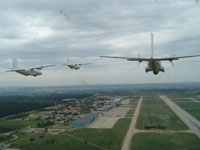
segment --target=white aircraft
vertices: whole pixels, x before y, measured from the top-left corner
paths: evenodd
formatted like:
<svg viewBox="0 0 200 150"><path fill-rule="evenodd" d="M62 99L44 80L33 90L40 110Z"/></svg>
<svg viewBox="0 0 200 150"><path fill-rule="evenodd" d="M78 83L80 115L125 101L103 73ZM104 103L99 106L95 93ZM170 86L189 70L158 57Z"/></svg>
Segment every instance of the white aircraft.
<svg viewBox="0 0 200 150"><path fill-rule="evenodd" d="M67 66L71 69L75 69L76 70L81 69L79 68L83 65L87 65L92 63L77 64L69 64L69 58L67 58L67 63L65 63L61 64Z"/></svg>
<svg viewBox="0 0 200 150"><path fill-rule="evenodd" d="M15 72L21 74L25 76L33 76L35 77L43 74L42 73L40 70L42 70L44 68L54 66L56 65L48 65L36 67L34 67L26 69L20 69L18 68L18 64L16 59L13 59L13 67L12 69L7 71L8 72Z"/></svg>
<svg viewBox="0 0 200 150"><path fill-rule="evenodd" d="M127 57L123 57L107 56L101 56L99 57L113 58L126 59L128 61L138 61L140 63L144 61L148 62L148 66L147 66L145 71L147 72L152 71L156 76L159 72L160 71L164 72L165 71L161 64L161 61L168 61L172 63L172 61L181 59L182 58L197 57L199 57L200 55L184 56L179 57L175 57L159 58L153 58L153 54L154 50L153 45L153 33L151 33L151 49L152 55L151 53L151 58L141 58Z"/></svg>

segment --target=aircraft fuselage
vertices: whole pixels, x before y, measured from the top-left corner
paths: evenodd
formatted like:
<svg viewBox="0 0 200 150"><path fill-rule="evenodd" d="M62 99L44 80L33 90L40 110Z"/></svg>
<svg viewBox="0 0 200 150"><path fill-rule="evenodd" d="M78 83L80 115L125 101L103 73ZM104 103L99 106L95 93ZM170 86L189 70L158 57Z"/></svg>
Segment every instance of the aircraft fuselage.
<svg viewBox="0 0 200 150"><path fill-rule="evenodd" d="M69 68L77 70L80 69L80 66L77 64L73 65L68 65Z"/></svg>
<svg viewBox="0 0 200 150"><path fill-rule="evenodd" d="M16 72L25 76L32 76L36 77L37 76L42 75L42 72L38 70L33 69L29 69L27 70L17 70Z"/></svg>
<svg viewBox="0 0 200 150"><path fill-rule="evenodd" d="M153 59L148 62L148 66L146 68L146 72L152 71L156 76L159 72L160 71L164 72L164 66L163 68L160 61L156 61Z"/></svg>

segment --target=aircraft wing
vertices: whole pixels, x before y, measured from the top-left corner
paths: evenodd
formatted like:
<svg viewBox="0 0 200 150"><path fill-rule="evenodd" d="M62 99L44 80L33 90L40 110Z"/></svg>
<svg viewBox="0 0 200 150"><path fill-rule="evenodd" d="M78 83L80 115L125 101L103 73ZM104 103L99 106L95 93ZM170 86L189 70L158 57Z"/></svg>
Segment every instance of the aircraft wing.
<svg viewBox="0 0 200 150"><path fill-rule="evenodd" d="M169 61L178 60L182 58L187 58L196 57L200 57L200 55L190 55L192 56L188 56L174 57L160 58L154 58L154 60L159 61Z"/></svg>
<svg viewBox="0 0 200 150"><path fill-rule="evenodd" d="M25 71L25 69L12 69L10 70L5 71L8 72L12 72L21 71Z"/></svg>
<svg viewBox="0 0 200 150"><path fill-rule="evenodd" d="M41 70L44 68L55 66L56 65L44 65L42 66L29 68L32 70L36 69Z"/></svg>
<svg viewBox="0 0 200 150"><path fill-rule="evenodd" d="M111 58L124 59L126 59L128 61L139 61L140 62L145 61L149 61L152 59L150 58L140 58L126 57L122 57L108 56L101 56L99 57Z"/></svg>
<svg viewBox="0 0 200 150"><path fill-rule="evenodd" d="M84 65L88 65L92 63L84 63L82 64L77 64L80 66Z"/></svg>

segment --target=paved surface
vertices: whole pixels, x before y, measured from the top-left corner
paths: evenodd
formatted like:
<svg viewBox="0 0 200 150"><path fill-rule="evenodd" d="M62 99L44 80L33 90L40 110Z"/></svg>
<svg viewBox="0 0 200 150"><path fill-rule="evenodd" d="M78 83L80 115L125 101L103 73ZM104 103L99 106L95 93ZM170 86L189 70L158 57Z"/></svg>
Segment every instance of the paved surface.
<svg viewBox="0 0 200 150"><path fill-rule="evenodd" d="M197 100L193 98L190 99L198 103L200 103L200 101Z"/></svg>
<svg viewBox="0 0 200 150"><path fill-rule="evenodd" d="M130 99L127 99L120 102L122 103L120 104L124 105L128 105L130 101Z"/></svg>
<svg viewBox="0 0 200 150"><path fill-rule="evenodd" d="M139 115L142 102L142 98L143 99L141 96L135 111L134 116L131 121L129 128L129 130L128 130L123 142L123 144L121 150L129 150L131 145L130 144L132 143L131 139L132 141L132 136L137 133L138 133L138 130L136 129L135 128L137 121L137 119Z"/></svg>
<svg viewBox="0 0 200 150"><path fill-rule="evenodd" d="M117 121L121 118L125 118L124 117L127 113L131 107L116 107L114 108L113 108L109 111L108 112L104 112L104 114L98 119L88 126L87 128L113 128L113 127Z"/></svg>
<svg viewBox="0 0 200 150"><path fill-rule="evenodd" d="M199 121L191 115L181 108L167 97L165 96L160 96L161 99L175 112L178 117L182 119L182 120L191 130L191 132L195 134L200 138L200 121Z"/></svg>

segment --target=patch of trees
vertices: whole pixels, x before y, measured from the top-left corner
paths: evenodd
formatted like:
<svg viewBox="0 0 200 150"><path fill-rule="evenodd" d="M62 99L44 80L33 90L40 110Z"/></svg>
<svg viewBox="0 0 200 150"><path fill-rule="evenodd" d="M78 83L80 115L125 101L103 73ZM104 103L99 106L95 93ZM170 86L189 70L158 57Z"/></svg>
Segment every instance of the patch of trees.
<svg viewBox="0 0 200 150"><path fill-rule="evenodd" d="M55 141L53 138L52 140L48 140L47 139L46 144L53 143L51 144L55 143Z"/></svg>
<svg viewBox="0 0 200 150"><path fill-rule="evenodd" d="M8 132L16 130L16 128L4 127L0 127L0 132L5 133L3 132Z"/></svg>
<svg viewBox="0 0 200 150"><path fill-rule="evenodd" d="M4 136L0 136L0 142L3 142L10 139L10 136L2 135Z"/></svg>
<svg viewBox="0 0 200 150"><path fill-rule="evenodd" d="M44 137L43 133L42 135L39 136L40 139Z"/></svg>
<svg viewBox="0 0 200 150"><path fill-rule="evenodd" d="M47 126L53 126L54 124L54 122L52 121L48 121L46 122L42 122L37 124L37 127L42 128L43 128Z"/></svg>
<svg viewBox="0 0 200 150"><path fill-rule="evenodd" d="M6 116L20 113L28 111L35 110L40 108L47 107L53 105L50 103L34 102L18 102L15 101L11 102L0 102L0 117L2 117Z"/></svg>
<svg viewBox="0 0 200 150"><path fill-rule="evenodd" d="M35 139L36 138L32 137L31 136L30 141L35 141Z"/></svg>
<svg viewBox="0 0 200 150"><path fill-rule="evenodd" d="M87 94L81 93L49 93L51 94L46 93L45 94L41 94L37 95L38 94L20 95L15 94L13 95L1 95L0 98L0 117L2 117L20 113L26 112L28 111L41 109L47 107L52 106L56 104L62 103L62 100L68 98L74 98L79 99L88 97L92 95L92 94L85 93ZM22 117L20 114L19 117Z"/></svg>
<svg viewBox="0 0 200 150"><path fill-rule="evenodd" d="M8 119L13 119L24 118L30 115L26 113L19 113L21 114L14 115L7 118Z"/></svg>

